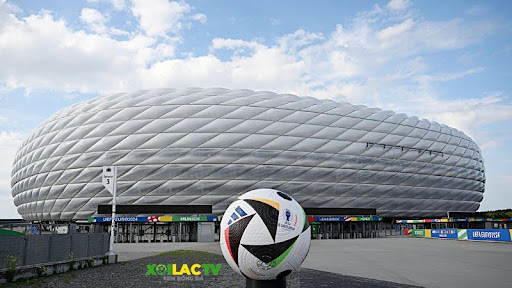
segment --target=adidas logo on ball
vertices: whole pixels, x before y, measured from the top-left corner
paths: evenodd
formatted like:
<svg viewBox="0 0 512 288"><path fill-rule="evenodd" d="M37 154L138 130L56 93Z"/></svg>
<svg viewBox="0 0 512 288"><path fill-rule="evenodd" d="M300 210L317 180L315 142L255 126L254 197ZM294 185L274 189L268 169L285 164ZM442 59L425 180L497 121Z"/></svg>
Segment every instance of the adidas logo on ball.
<svg viewBox="0 0 512 288"><path fill-rule="evenodd" d="M311 238L311 230L305 212L298 202L283 192L271 189L257 189L244 194L231 204L225 212L221 222L221 237L220 241L222 252L228 263L235 271L250 279L259 280L271 280L285 277L293 271L297 270L305 258L309 250Z"/></svg>

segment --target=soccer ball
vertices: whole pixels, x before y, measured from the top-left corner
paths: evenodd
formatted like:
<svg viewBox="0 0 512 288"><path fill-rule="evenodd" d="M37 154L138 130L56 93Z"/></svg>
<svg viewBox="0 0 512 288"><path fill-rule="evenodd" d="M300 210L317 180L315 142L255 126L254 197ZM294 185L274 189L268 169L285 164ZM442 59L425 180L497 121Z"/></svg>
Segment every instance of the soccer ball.
<svg viewBox="0 0 512 288"><path fill-rule="evenodd" d="M272 280L285 277L293 271L297 270L309 252L311 237L311 229L304 210L297 201L283 192L271 189L258 189L243 194L227 208L221 220L220 243L222 252L227 262L233 270L250 279L259 280Z"/></svg>

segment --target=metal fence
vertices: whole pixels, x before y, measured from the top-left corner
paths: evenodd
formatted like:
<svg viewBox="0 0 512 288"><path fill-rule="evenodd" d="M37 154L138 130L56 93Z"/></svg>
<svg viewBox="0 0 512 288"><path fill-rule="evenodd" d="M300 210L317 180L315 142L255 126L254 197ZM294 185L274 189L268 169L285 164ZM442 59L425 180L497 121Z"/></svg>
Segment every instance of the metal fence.
<svg viewBox="0 0 512 288"><path fill-rule="evenodd" d="M109 237L108 233L72 233L70 234L52 234L30 235L16 235L0 236L0 269L6 268L8 256L14 256L18 267L40 264L64 261L75 260L106 255L109 248Z"/></svg>

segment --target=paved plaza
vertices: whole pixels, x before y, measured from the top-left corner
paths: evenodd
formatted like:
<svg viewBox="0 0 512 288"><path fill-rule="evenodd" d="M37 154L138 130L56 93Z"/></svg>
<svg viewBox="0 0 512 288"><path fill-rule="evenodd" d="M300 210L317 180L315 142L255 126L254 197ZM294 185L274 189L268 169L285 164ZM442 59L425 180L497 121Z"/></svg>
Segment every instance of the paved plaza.
<svg viewBox="0 0 512 288"><path fill-rule="evenodd" d="M310 252L302 267L343 274L420 286L433 287L512 287L512 244L506 243L492 243L450 240L412 238L400 237L398 238L363 239L313 241Z"/></svg>
<svg viewBox="0 0 512 288"><path fill-rule="evenodd" d="M179 242L175 243L116 243L114 248L118 256L118 261L128 261L157 255L164 252L180 250L189 250L202 251L222 255L219 242L206 242L202 243L194 242Z"/></svg>
<svg viewBox="0 0 512 288"><path fill-rule="evenodd" d="M427 287L512 287L512 244L413 238L397 237L392 238L333 240L318 240L312 241L311 251L301 267L342 274ZM221 254L219 243L161 243L115 244L121 261L151 256L167 251L185 249L204 251L214 253Z"/></svg>

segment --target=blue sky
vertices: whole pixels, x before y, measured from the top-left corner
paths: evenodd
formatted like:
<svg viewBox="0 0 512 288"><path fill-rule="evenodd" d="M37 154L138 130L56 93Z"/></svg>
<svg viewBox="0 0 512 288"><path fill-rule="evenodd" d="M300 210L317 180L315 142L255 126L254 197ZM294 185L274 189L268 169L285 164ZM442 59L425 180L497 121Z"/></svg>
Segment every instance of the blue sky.
<svg viewBox="0 0 512 288"><path fill-rule="evenodd" d="M0 0L0 159L0 218L18 217L10 192L10 168L18 145L46 118L62 108L83 100L115 92L165 87L219 87L263 90L326 98L406 113L456 127L472 137L482 149L486 167L487 183L481 210L512 208L512 94L512 1L321 1L209 1L205 0L176 2L165 0L18 1Z"/></svg>

